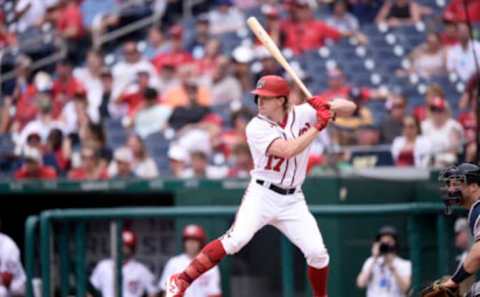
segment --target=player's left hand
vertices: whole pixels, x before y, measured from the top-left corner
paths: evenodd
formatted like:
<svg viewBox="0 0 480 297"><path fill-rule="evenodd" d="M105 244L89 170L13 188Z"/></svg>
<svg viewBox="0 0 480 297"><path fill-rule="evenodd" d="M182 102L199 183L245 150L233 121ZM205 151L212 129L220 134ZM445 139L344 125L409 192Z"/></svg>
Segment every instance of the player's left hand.
<svg viewBox="0 0 480 297"><path fill-rule="evenodd" d="M327 125L330 120L333 116L333 114L330 110L326 109L320 109L318 110L317 111L317 123L315 124L315 128L319 131L323 130Z"/></svg>
<svg viewBox="0 0 480 297"><path fill-rule="evenodd" d="M324 109L329 110L330 108L330 104L324 97L320 96L316 96L309 98L307 101L312 107L318 111L319 110Z"/></svg>

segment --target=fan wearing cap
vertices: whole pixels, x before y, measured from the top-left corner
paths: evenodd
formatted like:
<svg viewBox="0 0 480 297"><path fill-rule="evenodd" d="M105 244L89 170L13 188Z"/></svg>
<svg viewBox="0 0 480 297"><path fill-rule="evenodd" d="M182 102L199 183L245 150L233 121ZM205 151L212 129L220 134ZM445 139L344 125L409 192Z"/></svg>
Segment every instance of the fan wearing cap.
<svg viewBox="0 0 480 297"><path fill-rule="evenodd" d="M157 289L154 283L154 275L145 265L134 258L137 245L137 236L132 230L125 230L122 232L123 252L122 278L123 282L122 292L124 297L140 297L144 296L153 297L157 295ZM114 261L111 259L104 259L96 265L90 277L90 282L94 289L100 291L102 297L115 297L114 282Z"/></svg>
<svg viewBox="0 0 480 297"><path fill-rule="evenodd" d="M169 259L163 271L159 284L160 291L166 291L166 283L170 276L180 272L187 267L192 260L197 256L205 244L207 239L205 231L200 225L190 224L183 229L183 244L184 252L181 254ZM187 297L220 297L222 293L220 285L220 275L218 267L214 267L206 273L199 277L198 281L193 284L189 290L184 296Z"/></svg>
<svg viewBox="0 0 480 297"><path fill-rule="evenodd" d="M424 121L421 124L422 135L430 142L432 150L431 151L433 158L433 165L437 167L443 167L454 164L456 162L457 156L461 151L464 136L461 124L451 117L450 109L444 98L438 97L434 98L429 106L429 117Z"/></svg>
<svg viewBox="0 0 480 297"><path fill-rule="evenodd" d="M57 178L57 174L54 168L49 166L42 165L42 155L39 149L26 147L23 154L23 158L24 162L22 167L20 168L14 173L15 179L20 180L30 179L45 180L54 180Z"/></svg>
<svg viewBox="0 0 480 297"><path fill-rule="evenodd" d="M284 234L303 252L308 264L308 275L315 297L326 297L329 257L316 221L309 211L301 188L305 178L310 146L321 130L327 126L334 114L349 115L355 110L355 104L347 100L337 99L328 102L318 97L310 98L308 103L290 106L288 98L290 91L287 79L274 75L266 75L258 81L257 88L253 90L254 100L258 106L258 114L246 126L246 138L253 159L254 167L250 174L252 178L246 191L232 228L226 232L224 236L207 244L189 265L181 272L170 277L166 289L166 297L182 297L189 293L188 287L195 284L195 280L217 264L227 255L232 255L240 251L252 238L255 234L267 224L272 225Z"/></svg>
<svg viewBox="0 0 480 297"><path fill-rule="evenodd" d="M410 287L411 281L411 262L403 259L398 256L398 234L395 228L388 226L384 226L379 231L372 246L372 255L365 262L360 273L357 278L357 286L360 288L367 288L366 297L403 297L407 296L407 292Z"/></svg>
<svg viewBox="0 0 480 297"><path fill-rule="evenodd" d="M153 64L157 69L160 72L165 65L172 65L176 67L190 63L193 61L193 57L189 52L185 50L183 43L184 30L182 26L178 25L175 25L170 28L169 33L170 47L169 51L163 52L165 53L160 53L153 58L152 61Z"/></svg>

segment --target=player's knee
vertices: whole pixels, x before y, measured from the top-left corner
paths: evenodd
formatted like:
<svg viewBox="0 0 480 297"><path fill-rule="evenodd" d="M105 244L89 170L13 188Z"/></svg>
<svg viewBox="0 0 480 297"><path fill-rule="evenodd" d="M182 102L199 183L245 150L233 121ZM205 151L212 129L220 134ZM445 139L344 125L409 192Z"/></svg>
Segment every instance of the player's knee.
<svg viewBox="0 0 480 297"><path fill-rule="evenodd" d="M251 238L249 236L245 236L234 234L233 234L229 236L226 236L221 240L226 252L226 253L230 255L235 254L241 250L248 242Z"/></svg>
<svg viewBox="0 0 480 297"><path fill-rule="evenodd" d="M327 249L324 247L312 247L305 252L305 257L308 265L315 268L320 269L325 267L328 266L329 262L329 255Z"/></svg>

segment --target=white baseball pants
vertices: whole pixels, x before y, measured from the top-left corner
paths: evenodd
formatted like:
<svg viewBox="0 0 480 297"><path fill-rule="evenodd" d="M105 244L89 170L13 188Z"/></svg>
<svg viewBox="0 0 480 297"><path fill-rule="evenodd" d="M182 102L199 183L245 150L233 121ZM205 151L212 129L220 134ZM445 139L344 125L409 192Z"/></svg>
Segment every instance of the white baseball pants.
<svg viewBox="0 0 480 297"><path fill-rule="evenodd" d="M326 267L329 262L329 256L319 229L316 220L310 212L306 203L303 193L300 191L290 195L282 195L268 189L252 180L249 185L245 193L241 204L237 212L235 220L232 226L220 239L227 254L234 254L241 250L252 238L257 231L268 224L274 226L280 231L295 245L301 250L304 255L309 266L319 269Z"/></svg>

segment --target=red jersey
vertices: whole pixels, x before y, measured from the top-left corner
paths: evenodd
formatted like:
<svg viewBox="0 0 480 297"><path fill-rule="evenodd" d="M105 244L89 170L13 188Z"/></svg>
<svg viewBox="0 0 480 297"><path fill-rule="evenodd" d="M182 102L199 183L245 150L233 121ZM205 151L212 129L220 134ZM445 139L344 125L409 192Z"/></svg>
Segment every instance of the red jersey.
<svg viewBox="0 0 480 297"><path fill-rule="evenodd" d="M38 109L37 105L35 101L38 91L36 87L30 83L23 93L21 93L16 104L15 121L19 122L21 129L29 122L36 118L37 112L38 114Z"/></svg>
<svg viewBox="0 0 480 297"><path fill-rule="evenodd" d="M181 51L179 52L163 53L158 55L152 59L152 63L156 68L160 72L164 66L167 65L172 65L176 67L182 65L187 64L193 62L193 58L191 54L189 52L185 51Z"/></svg>
<svg viewBox="0 0 480 297"><path fill-rule="evenodd" d="M74 2L70 2L70 3L61 9L58 14L57 23L57 27L60 32L64 32L71 28L76 28L76 34L71 38L78 39L85 35L85 29L83 25L83 16L79 4Z"/></svg>
<svg viewBox="0 0 480 297"><path fill-rule="evenodd" d="M95 177L91 176L89 176L88 172L82 167L78 168L76 168L71 170L68 174L68 178L71 180L77 181L88 180L106 180L108 179L108 175L106 169L101 170Z"/></svg>
<svg viewBox="0 0 480 297"><path fill-rule="evenodd" d="M281 25L282 31L285 32L285 47L289 48L296 54L302 53L302 52L322 47L327 39L331 39L337 42L342 36L342 34L334 28L329 26L322 21L314 20L307 21L299 21L301 22L286 21Z"/></svg>
<svg viewBox="0 0 480 297"><path fill-rule="evenodd" d="M14 175L17 180L33 179L44 180L54 180L57 178L57 174L54 168L53 167L41 165L37 171L35 172L28 172L24 166L17 170Z"/></svg>

